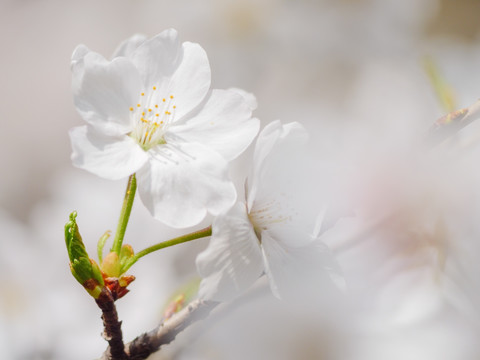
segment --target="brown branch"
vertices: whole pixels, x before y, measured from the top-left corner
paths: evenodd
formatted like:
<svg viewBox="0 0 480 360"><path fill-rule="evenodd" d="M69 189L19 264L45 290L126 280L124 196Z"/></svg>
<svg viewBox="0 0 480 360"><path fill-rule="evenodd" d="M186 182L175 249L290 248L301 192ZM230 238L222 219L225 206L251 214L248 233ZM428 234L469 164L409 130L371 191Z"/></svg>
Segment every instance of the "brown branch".
<svg viewBox="0 0 480 360"><path fill-rule="evenodd" d="M109 343L109 346L103 357L106 360L127 360L128 358L124 349L121 326L121 321L118 320L118 316L114 302L114 299L111 292L107 287L103 287L102 291L98 299L95 300L97 304L102 311L102 318L104 326L103 338Z"/></svg>
<svg viewBox="0 0 480 360"><path fill-rule="evenodd" d="M153 353L159 350L162 345L166 345L173 341L180 332L193 323L206 317L219 303L202 301L197 299L193 301L180 311L160 324L159 326L152 330L139 336L129 343L125 345L124 350L125 357L118 359L137 360L145 359ZM111 360L116 358L109 357L112 351L112 344L99 360Z"/></svg>

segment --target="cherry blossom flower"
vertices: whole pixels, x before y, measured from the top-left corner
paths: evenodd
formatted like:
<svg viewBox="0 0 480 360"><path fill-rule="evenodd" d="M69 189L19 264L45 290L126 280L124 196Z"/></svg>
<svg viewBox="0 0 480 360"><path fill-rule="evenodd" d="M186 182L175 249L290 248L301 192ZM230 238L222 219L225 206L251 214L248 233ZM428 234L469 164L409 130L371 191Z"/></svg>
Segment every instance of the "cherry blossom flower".
<svg viewBox="0 0 480 360"><path fill-rule="evenodd" d="M180 44L175 30L169 29L148 40L138 35L126 40L117 50L112 60L108 60L82 45L78 46L72 56L73 89L75 106L88 125L75 128L69 131L73 149L72 160L74 165L111 180L123 178L136 173L139 193L142 200L154 217L168 225L176 228L192 226L200 222L208 212L215 215L232 206L236 198L236 191L227 174L227 163L244 151L258 132L259 121L251 117L252 105L238 90L210 90L210 68L206 53L198 44L187 42Z"/></svg>
<svg viewBox="0 0 480 360"><path fill-rule="evenodd" d="M310 179L305 172L304 152L307 135L301 124L295 123L282 125L278 120L266 126L259 136L254 153L253 167L246 184L246 197L244 201L237 202L231 209L215 218L212 227L212 236L210 244L197 258L197 268L203 279L200 286L199 294L201 298L222 301L226 301L248 288L265 272L268 277L271 289L276 297L281 298L316 295L320 294L336 275L336 265L328 249L318 238L318 219L322 212L320 206L316 203L313 188L306 187Z"/></svg>

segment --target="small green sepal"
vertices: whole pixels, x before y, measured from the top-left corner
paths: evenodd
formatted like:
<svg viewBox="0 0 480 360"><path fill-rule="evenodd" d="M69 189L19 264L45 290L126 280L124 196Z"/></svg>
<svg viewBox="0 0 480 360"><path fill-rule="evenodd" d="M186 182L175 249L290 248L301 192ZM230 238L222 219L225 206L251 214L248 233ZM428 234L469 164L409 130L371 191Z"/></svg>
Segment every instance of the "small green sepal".
<svg viewBox="0 0 480 360"><path fill-rule="evenodd" d="M127 244L123 244L120 253L120 258L121 272L122 274L126 271L125 266L125 265L129 259L130 260L134 255L134 251L131 245Z"/></svg>
<svg viewBox="0 0 480 360"><path fill-rule="evenodd" d="M100 238L97 244L97 253L99 262L102 263L103 259L103 250L106 242L111 235L111 231L106 231Z"/></svg>

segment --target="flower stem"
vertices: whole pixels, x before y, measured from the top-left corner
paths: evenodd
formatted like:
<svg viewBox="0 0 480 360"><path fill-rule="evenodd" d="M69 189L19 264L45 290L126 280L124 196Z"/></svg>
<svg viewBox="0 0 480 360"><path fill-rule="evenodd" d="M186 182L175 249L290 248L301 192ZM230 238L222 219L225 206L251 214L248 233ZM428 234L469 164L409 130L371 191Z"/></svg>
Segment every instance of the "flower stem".
<svg viewBox="0 0 480 360"><path fill-rule="evenodd" d="M137 253L125 263L122 269L122 273L126 271L137 261L142 257L148 254L158 250L179 244L206 237L211 236L212 232L211 226L210 226L203 229L178 237L156 244L145 249Z"/></svg>
<svg viewBox="0 0 480 360"><path fill-rule="evenodd" d="M129 178L126 190L121 212L116 232L111 251L120 254L121 249L125 233L129 219L136 191L136 181L135 174L132 174Z"/></svg>

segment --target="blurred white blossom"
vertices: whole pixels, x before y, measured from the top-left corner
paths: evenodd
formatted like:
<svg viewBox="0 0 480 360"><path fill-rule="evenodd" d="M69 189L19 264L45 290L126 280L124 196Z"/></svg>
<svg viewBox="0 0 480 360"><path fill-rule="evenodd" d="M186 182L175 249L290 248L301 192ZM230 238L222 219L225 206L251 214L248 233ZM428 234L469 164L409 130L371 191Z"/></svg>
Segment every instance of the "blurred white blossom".
<svg viewBox="0 0 480 360"><path fill-rule="evenodd" d="M305 144L308 137L307 133L299 123L290 123L283 126L278 120L264 127L257 141L253 158L252 171L246 183L246 199L235 204L231 209L215 218L212 227L212 237L209 247L197 257L197 265L200 275L204 278L201 282L199 296L206 299L227 300L244 291L250 286L265 272L269 278L272 291L278 297L285 298L302 296L308 298L324 292L330 280L329 274L336 275L335 264L327 248L317 237L318 233L315 229L315 221L322 211L322 206L315 202L314 187L308 188L308 172L304 170L310 166L307 160Z"/></svg>

